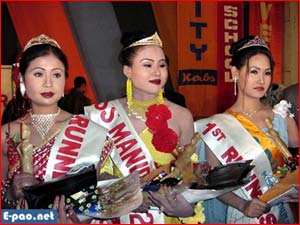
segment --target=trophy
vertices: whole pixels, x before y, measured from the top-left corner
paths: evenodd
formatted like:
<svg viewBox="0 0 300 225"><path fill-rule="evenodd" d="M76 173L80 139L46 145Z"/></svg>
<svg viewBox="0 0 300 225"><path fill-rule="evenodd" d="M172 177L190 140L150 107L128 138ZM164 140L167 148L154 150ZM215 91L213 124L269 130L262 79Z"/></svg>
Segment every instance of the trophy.
<svg viewBox="0 0 300 225"><path fill-rule="evenodd" d="M34 147L33 146L30 142L30 139L31 133L30 129L26 124L22 123L21 130L21 137L22 141L20 145L21 161L22 171L28 173L33 174L33 151Z"/></svg>
<svg viewBox="0 0 300 225"><path fill-rule="evenodd" d="M272 123L270 118L266 118L265 121L266 124L269 129L268 128L267 134L272 137L273 137L274 140L276 145L280 151L289 162L292 156L288 149L286 145L281 139L277 131L274 130L273 127Z"/></svg>

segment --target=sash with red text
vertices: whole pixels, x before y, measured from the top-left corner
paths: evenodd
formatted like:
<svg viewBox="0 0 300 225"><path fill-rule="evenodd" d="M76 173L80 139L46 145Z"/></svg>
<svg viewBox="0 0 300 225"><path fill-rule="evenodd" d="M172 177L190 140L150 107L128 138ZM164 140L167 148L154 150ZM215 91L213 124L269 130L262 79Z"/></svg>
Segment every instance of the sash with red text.
<svg viewBox="0 0 300 225"><path fill-rule="evenodd" d="M63 129L57 137L55 142L52 147L47 166L46 171L45 177L45 181L51 180L64 174L68 171L75 166L83 164L89 164L93 163L96 167L100 159L100 156L103 148L107 133L107 130L88 119L86 116L80 115L74 116L65 123Z"/></svg>
<svg viewBox="0 0 300 225"><path fill-rule="evenodd" d="M264 151L261 147L247 131L233 116L226 114L218 114L208 118L199 120L195 122L195 130L200 133L201 137L222 164L228 163L232 161L245 160L253 160L252 164L256 165L250 175L250 182L234 192L242 197L249 200L260 195L269 189L264 178L267 175L272 174L272 169L269 161ZM258 218L249 218L244 216L243 213L234 208L228 207L227 223L276 223L279 214L278 207L272 207L270 211Z"/></svg>
<svg viewBox="0 0 300 225"><path fill-rule="evenodd" d="M155 167L153 160L149 151L135 130L121 104L118 100L113 100L113 101L96 104L86 107L85 108L85 114L93 121L108 129L110 136L114 143L115 148L111 152L107 152L101 156L101 161L109 157L113 160L114 164L117 166L124 176L126 176L137 170L141 178L146 175L152 170L156 168ZM130 213L112 221L114 223L139 224L139 223L143 224L164 223L164 214L159 212L158 210L148 210L148 213Z"/></svg>

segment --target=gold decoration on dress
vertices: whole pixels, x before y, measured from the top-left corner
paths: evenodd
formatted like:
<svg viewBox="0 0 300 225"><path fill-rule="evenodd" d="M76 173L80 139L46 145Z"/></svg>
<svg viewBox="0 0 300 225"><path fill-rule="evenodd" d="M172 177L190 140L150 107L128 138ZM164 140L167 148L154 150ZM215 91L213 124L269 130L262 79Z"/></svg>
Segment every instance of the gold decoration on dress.
<svg viewBox="0 0 300 225"><path fill-rule="evenodd" d="M163 104L164 102L164 101L163 97L159 94L153 99L149 101L145 102L137 100L134 98L132 98L131 102L131 106L128 105L128 116L133 115L137 118L145 122L146 120L145 114L150 106L156 104Z"/></svg>
<svg viewBox="0 0 300 225"><path fill-rule="evenodd" d="M255 36L254 38L250 40L246 43L240 48L236 51L239 51L243 49L256 46L257 47L265 47L263 48L269 49L269 48L264 40L265 39L260 38L259 36Z"/></svg>
<svg viewBox="0 0 300 225"><path fill-rule="evenodd" d="M157 32L154 33L154 34L150 36L137 41L133 43L125 48L124 47L124 51L125 49L137 46L141 46L152 45L157 46L161 48L163 47L162 41L161 40Z"/></svg>
<svg viewBox="0 0 300 225"><path fill-rule="evenodd" d="M38 36L33 38L30 40L28 42L24 48L23 51L24 52L29 48L35 45L48 44L58 48L61 49L61 48L57 42L57 41L51 38L44 34L42 34Z"/></svg>
<svg viewBox="0 0 300 225"><path fill-rule="evenodd" d="M271 128L273 128L272 122L270 118L266 118L265 121L266 124L269 129L268 128L267 134L271 136L274 140L276 145L280 151L288 161L291 156L292 156L288 149L286 145L281 139L278 133L278 132Z"/></svg>
<svg viewBox="0 0 300 225"><path fill-rule="evenodd" d="M127 102L128 110L128 114L129 116L133 115L137 118L143 120L141 121L146 121L145 116L145 114L149 106L156 104L163 104L164 102L163 95L163 91L161 88L160 90L157 97L153 99L150 101L145 102L139 101L133 98L132 93L132 81L129 79L127 79L126 88Z"/></svg>
<svg viewBox="0 0 300 225"><path fill-rule="evenodd" d="M32 112L30 112L31 122L32 120L32 125L37 131L40 135L43 140L44 140L49 131L54 124L55 122L56 117L58 116L61 110L59 107L58 110L56 113L52 114L32 114Z"/></svg>
<svg viewBox="0 0 300 225"><path fill-rule="evenodd" d="M30 141L31 132L29 127L24 123L22 123L21 126L21 137L22 141L20 144L21 161L22 171L28 173L33 174L33 154L34 148Z"/></svg>

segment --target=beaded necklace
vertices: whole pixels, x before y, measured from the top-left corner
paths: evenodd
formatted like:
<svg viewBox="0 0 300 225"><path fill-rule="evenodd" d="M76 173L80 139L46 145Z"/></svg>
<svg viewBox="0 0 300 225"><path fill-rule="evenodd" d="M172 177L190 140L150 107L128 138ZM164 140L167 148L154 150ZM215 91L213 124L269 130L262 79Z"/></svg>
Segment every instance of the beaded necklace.
<svg viewBox="0 0 300 225"><path fill-rule="evenodd" d="M149 107L149 106L157 104L157 105L165 103L163 102L165 101L158 96L157 97L149 101L145 102L140 101L133 98L132 97L132 102L130 107L128 107L128 115L130 116L131 114L135 116L136 118L141 120L145 122L146 120L145 114L147 111Z"/></svg>
<svg viewBox="0 0 300 225"><path fill-rule="evenodd" d="M44 140L49 131L54 124L55 122L56 117L60 114L61 110L59 107L58 110L56 113L52 114L32 114L32 112L30 112L31 122L32 120L32 125L36 130L39 134L43 140Z"/></svg>

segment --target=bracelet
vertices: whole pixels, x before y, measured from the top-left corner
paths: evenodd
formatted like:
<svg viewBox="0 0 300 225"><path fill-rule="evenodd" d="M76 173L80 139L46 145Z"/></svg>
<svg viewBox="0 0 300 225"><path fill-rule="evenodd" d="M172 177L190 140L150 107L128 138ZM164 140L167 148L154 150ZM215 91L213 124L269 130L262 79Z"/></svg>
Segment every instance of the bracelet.
<svg viewBox="0 0 300 225"><path fill-rule="evenodd" d="M3 186L1 189L1 196L3 203L4 203L8 206L10 206L10 208L15 208L17 205L18 201L13 199L9 200L6 196L7 190L7 188Z"/></svg>

